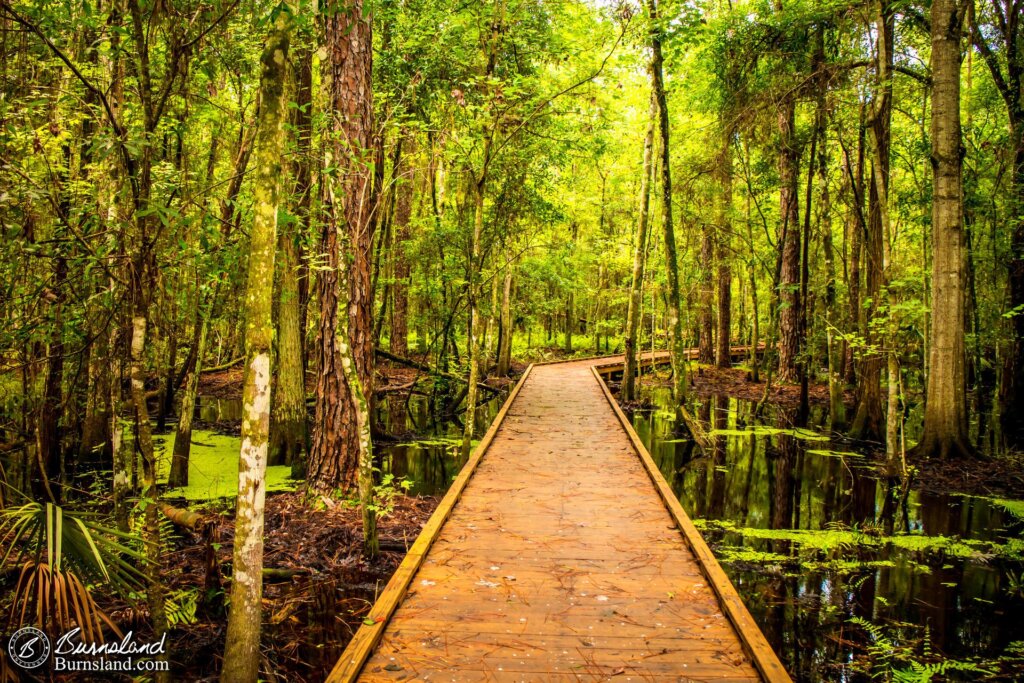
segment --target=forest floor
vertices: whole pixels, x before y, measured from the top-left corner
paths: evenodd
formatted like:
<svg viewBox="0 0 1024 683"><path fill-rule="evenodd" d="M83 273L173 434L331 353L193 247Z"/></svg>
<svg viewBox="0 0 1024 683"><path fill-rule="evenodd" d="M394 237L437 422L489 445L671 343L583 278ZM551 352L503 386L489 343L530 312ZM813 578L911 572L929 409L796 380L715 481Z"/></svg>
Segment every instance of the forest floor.
<svg viewBox="0 0 1024 683"><path fill-rule="evenodd" d="M298 682L323 680L437 505L435 497L397 496L392 512L380 520L381 555L371 562L361 555L361 514L356 505L322 499L307 501L302 492L269 493L266 504L263 611L264 617L262 680ZM187 599L197 605L193 622L172 628L172 664L176 679L193 681L216 680L221 670L227 615L222 603L231 585L228 577L208 574L208 566L231 567L235 511L219 503L203 508L213 528L196 531L177 529L175 548L170 554L165 577L172 602L181 606ZM147 620L132 614L125 605L105 605L116 622L145 629ZM211 552L217 561L212 566L209 562Z"/></svg>

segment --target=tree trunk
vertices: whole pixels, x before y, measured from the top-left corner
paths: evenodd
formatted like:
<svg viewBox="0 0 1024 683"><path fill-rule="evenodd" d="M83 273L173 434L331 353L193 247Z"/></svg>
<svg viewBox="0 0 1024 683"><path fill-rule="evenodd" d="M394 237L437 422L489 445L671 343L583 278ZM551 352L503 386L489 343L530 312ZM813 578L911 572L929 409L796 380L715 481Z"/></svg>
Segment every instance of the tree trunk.
<svg viewBox="0 0 1024 683"><path fill-rule="evenodd" d="M932 214L932 270L930 356L923 435L917 449L919 456L944 458L969 455L972 451L969 441L966 398L965 293L962 175L962 144L960 110L960 47L965 8L956 0L934 0L931 10L931 69L933 90L931 112L931 158L934 182Z"/></svg>
<svg viewBox="0 0 1024 683"><path fill-rule="evenodd" d="M630 294L627 306L624 371L621 392L624 401L636 400L636 377L638 368L639 332L642 310L642 289L646 264L646 256L651 185L653 170L653 149L654 133L658 110L657 101L652 93L650 104L648 125L644 142L642 172L640 190L638 222L634 240L634 254Z"/></svg>
<svg viewBox="0 0 1024 683"><path fill-rule="evenodd" d="M700 251L700 283L698 353L698 361L703 364L712 364L715 359L714 330L715 326L714 315L714 286L713 282L714 262L714 238L713 233L715 226L709 221L704 220L702 224Z"/></svg>
<svg viewBox="0 0 1024 683"><path fill-rule="evenodd" d="M42 465L40 472L40 486L37 492L37 499L48 497L59 504L62 498L63 473L62 426L64 355L63 335L64 331L64 290L68 272L67 259L60 254L53 261L53 285L54 299L51 305L51 321L50 339L47 349L47 369L37 425L37 444L39 461Z"/></svg>
<svg viewBox="0 0 1024 683"><path fill-rule="evenodd" d="M243 410L234 542L230 610L221 680L232 683L258 680L261 617L265 486L270 420L273 286L280 180L285 144L284 124L286 107L285 86L292 14L288 6L279 6L261 58L260 108L255 155L255 201L245 301L246 335L246 363L243 385Z"/></svg>
<svg viewBox="0 0 1024 683"><path fill-rule="evenodd" d="M167 485L170 489L187 486L189 479L189 463L193 422L199 381L202 371L202 364L208 332L208 315L200 311L196 319L196 334L193 339L195 358L188 370L185 381L185 388L181 401Z"/></svg>
<svg viewBox="0 0 1024 683"><path fill-rule="evenodd" d="M866 234L866 222L864 216L864 164L866 131L863 120L865 107L862 103L860 110L860 120L858 125L857 156L856 160L851 160L850 154L844 150L845 181L848 183L850 206L845 222L849 247L848 283L849 333L864 336L863 317L861 310L861 275L862 247ZM850 385L857 384L859 361L855 356L853 344L846 343L845 372L846 383Z"/></svg>
<svg viewBox="0 0 1024 683"><path fill-rule="evenodd" d="M393 300L389 346L392 353L403 357L408 356L408 327L409 289L411 269L407 250L411 235L410 230L414 192L414 185L411 173L412 164L406 164L403 168L396 191L397 199L393 233L394 237L393 259L394 265L394 281L392 287L392 296ZM415 136L407 132L403 138L408 149L403 158L411 159L414 149Z"/></svg>
<svg viewBox="0 0 1024 683"><path fill-rule="evenodd" d="M681 411L687 392L687 369L688 361L685 353L680 310L680 293L678 265L672 210L672 195L670 150L669 117L663 74L662 35L657 0L647 0L651 24L651 71L652 89L657 105L660 143L662 192L661 211L667 273L667 321L673 378L673 396Z"/></svg>
<svg viewBox="0 0 1024 683"><path fill-rule="evenodd" d="M800 152L797 147L795 128L795 103L791 100L784 102L778 116L778 126L780 137L779 164L781 235L781 264L779 286L780 309L779 314L779 331L780 335L778 377L778 382L792 382L798 378L797 365L800 348L800 314L802 303L800 296L800 259L801 249L798 188Z"/></svg>
<svg viewBox="0 0 1024 683"><path fill-rule="evenodd" d="M730 263L731 253L733 177L731 145L731 131L723 125L719 171L718 218L716 228L717 235L716 246L718 289L717 342L715 360L717 367L724 368L731 367L731 338L732 273Z"/></svg>
<svg viewBox="0 0 1024 683"><path fill-rule="evenodd" d="M880 348L884 341L872 321L879 314L884 278L884 230L880 191L887 195L889 186L891 117L892 113L892 80L894 20L886 0L880 0L881 4L877 9L876 27L879 35L877 60L876 91L868 126L873 158L869 191L869 212L864 256L867 270L864 295L871 303L864 312L865 337L871 346ZM857 411L850 432L854 438L881 440L884 436L883 415L881 397L881 370L885 360L879 352L870 352L862 361L858 387L859 391Z"/></svg>
<svg viewBox="0 0 1024 683"><path fill-rule="evenodd" d="M268 465L290 465L295 473L303 473L308 446L308 440L303 357L300 328L300 303L299 298L297 237L288 226L278 234L277 247L280 257L278 270L276 360L273 387Z"/></svg>
<svg viewBox="0 0 1024 683"><path fill-rule="evenodd" d="M511 355L513 332L513 327L511 311L511 301L513 277L513 264L509 263L506 267L504 277L502 296L500 320L501 330L497 359L496 376L501 377L507 377L511 368Z"/></svg>
<svg viewBox="0 0 1024 683"><path fill-rule="evenodd" d="M820 138L817 159L811 161L817 165L820 199L820 228L825 267L825 302L826 356L829 390L829 415L831 430L837 431L846 427L846 416L843 391L843 363L840 345L835 337L838 327L835 260L832 227L832 209L828 178L827 114L825 94L822 90L817 103L816 124Z"/></svg>
<svg viewBox="0 0 1024 683"><path fill-rule="evenodd" d="M320 274L320 327L319 366L313 436L307 479L310 490L326 492L353 488L357 482L359 459L359 433L357 406L344 379L339 345L347 342L368 402L373 393L372 299L370 276L371 210L373 106L372 101L372 32L369 12L364 12L362 0L355 0L343 10L332 14L327 20L326 38L328 54L323 81L334 113L333 163L339 167L338 181L324 184L329 196L323 198L328 218L323 228L321 246L325 268ZM346 277L339 278L342 247L350 252L351 273ZM348 310L342 318L348 330L339 328L338 302L347 302ZM347 294L339 298L338 287L346 284Z"/></svg>

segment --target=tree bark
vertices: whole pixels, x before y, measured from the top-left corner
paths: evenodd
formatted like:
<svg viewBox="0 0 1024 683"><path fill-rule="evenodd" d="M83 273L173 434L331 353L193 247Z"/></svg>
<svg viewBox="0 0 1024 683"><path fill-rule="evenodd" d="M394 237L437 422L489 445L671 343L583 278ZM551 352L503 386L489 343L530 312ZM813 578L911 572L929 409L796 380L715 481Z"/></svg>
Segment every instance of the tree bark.
<svg viewBox="0 0 1024 683"><path fill-rule="evenodd" d="M653 170L653 149L654 131L657 118L657 102L652 93L650 103L649 118L644 144L637 227L634 239L634 256L630 292L627 308L624 369L621 391L623 400L631 401L636 399L636 377L638 368L639 330L642 311L642 289L645 271L651 185Z"/></svg>
<svg viewBox="0 0 1024 683"><path fill-rule="evenodd" d="M506 267L503 282L500 320L501 330L498 348L496 376L501 377L507 377L511 368L511 355L513 332L513 326L511 310L511 300L513 280L513 270L514 264L510 263Z"/></svg>
<svg viewBox="0 0 1024 683"><path fill-rule="evenodd" d="M1011 230L1008 287L1009 292L1006 315L1008 319L1009 337L1003 356L1003 369L999 397L1002 438L1006 447L1018 449L1024 447L1024 87L1024 52L1021 48L1024 19L1020 2L992 3L991 11L997 15L990 31L983 32L974 14L974 4L970 5L972 40L990 71L994 82L1006 105L1013 154L1010 199L1007 214ZM997 36L1001 44L994 51L986 35Z"/></svg>
<svg viewBox="0 0 1024 683"><path fill-rule="evenodd" d="M731 338L732 274L730 262L731 252L733 181L731 138L731 130L723 123L719 171L718 217L716 228L716 250L718 289L717 340L715 359L716 366L720 368L731 368Z"/></svg>
<svg viewBox="0 0 1024 683"><path fill-rule="evenodd" d="M392 287L392 300L391 332L389 338L390 352L403 357L408 355L408 327L409 289L411 269L407 251L411 235L410 230L414 192L414 186L410 163L406 163L403 167L398 181L395 218L393 258L394 268L394 281ZM415 152L415 137L407 132L403 138L408 149L403 158L410 159Z"/></svg>
<svg viewBox="0 0 1024 683"><path fill-rule="evenodd" d="M653 93L657 104L660 144L662 193L661 212L667 274L667 321L673 378L673 397L681 411L687 392L687 372L688 360L685 353L680 310L680 292L677 251L673 223L669 118L663 73L662 39L663 31L658 11L657 0L647 0L651 25L651 76Z"/></svg>
<svg viewBox="0 0 1024 683"><path fill-rule="evenodd" d="M933 0L931 11L931 64L932 86L931 127L931 160L934 182L932 213L932 270L930 356L923 435L917 447L918 456L945 458L970 455L972 451L969 439L966 395L965 294L962 159L963 154L960 112L961 41L965 6L956 0Z"/></svg>
<svg viewBox="0 0 1024 683"><path fill-rule="evenodd" d="M780 311L779 316L779 364L777 378L779 382L793 382L799 377L797 365L800 348L800 319L802 302L800 295L800 259L801 249L798 188L800 154L797 144L795 129L795 103L790 99L781 105L777 122L780 137L779 160L781 239L781 262L779 286Z"/></svg>
<svg viewBox="0 0 1024 683"><path fill-rule="evenodd" d="M288 6L280 6L266 41L261 60L261 104L255 153L256 164L254 222L252 227L245 308L246 329L245 340L247 358L243 383L243 413L236 512L230 609L221 680L231 683L254 682L258 679L262 606L262 584L265 484L270 423L273 285L280 180L285 144L284 124L286 108L285 90L292 14Z"/></svg>
<svg viewBox="0 0 1024 683"><path fill-rule="evenodd" d="M372 30L369 12L364 12L362 0L357 0L327 18L326 37L328 56L323 80L334 115L334 138L331 148L331 162L338 167L338 179L324 184L328 194L324 201L328 217L322 232L321 247L325 268L320 274L320 317L319 368L313 438L306 481L312 491L351 490L357 483L360 438L356 403L345 380L339 344L347 343L363 390L368 398L373 394L372 303L370 261L371 228L373 103L372 98ZM349 276L339 277L343 247L350 265ZM347 312L341 318L347 329L339 328L338 303L347 305ZM346 285L346 295L339 297L339 286Z"/></svg>

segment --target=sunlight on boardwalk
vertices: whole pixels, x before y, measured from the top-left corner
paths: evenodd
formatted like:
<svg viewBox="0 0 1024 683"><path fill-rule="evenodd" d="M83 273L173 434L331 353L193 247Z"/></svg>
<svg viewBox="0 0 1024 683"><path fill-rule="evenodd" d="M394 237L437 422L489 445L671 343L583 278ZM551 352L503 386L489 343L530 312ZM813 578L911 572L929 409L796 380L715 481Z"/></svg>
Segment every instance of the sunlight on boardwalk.
<svg viewBox="0 0 1024 683"><path fill-rule="evenodd" d="M756 681L761 679L657 492L586 361L535 367L507 414L492 443L410 585L408 593L389 622L379 645L362 669L361 681L433 680L560 681L591 680Z"/></svg>

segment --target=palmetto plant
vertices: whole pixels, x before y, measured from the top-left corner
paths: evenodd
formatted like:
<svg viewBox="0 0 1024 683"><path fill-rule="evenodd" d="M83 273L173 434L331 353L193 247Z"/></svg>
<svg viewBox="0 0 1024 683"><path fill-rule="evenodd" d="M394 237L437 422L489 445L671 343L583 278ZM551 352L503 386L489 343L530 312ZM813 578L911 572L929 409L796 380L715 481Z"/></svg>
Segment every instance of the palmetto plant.
<svg viewBox="0 0 1024 683"><path fill-rule="evenodd" d="M21 506L4 510L0 519L0 535L8 548L0 562L0 567L9 563L22 566L9 619L11 627L17 628L32 623L43 630L66 631L76 625L82 629L83 639L91 641L103 639L102 628L103 623L120 635L119 631L93 600L88 585L102 583L125 595L144 586L140 566L145 560L144 555L128 546L131 536L102 525L94 513L82 512L71 513L56 504L30 502Z"/></svg>

